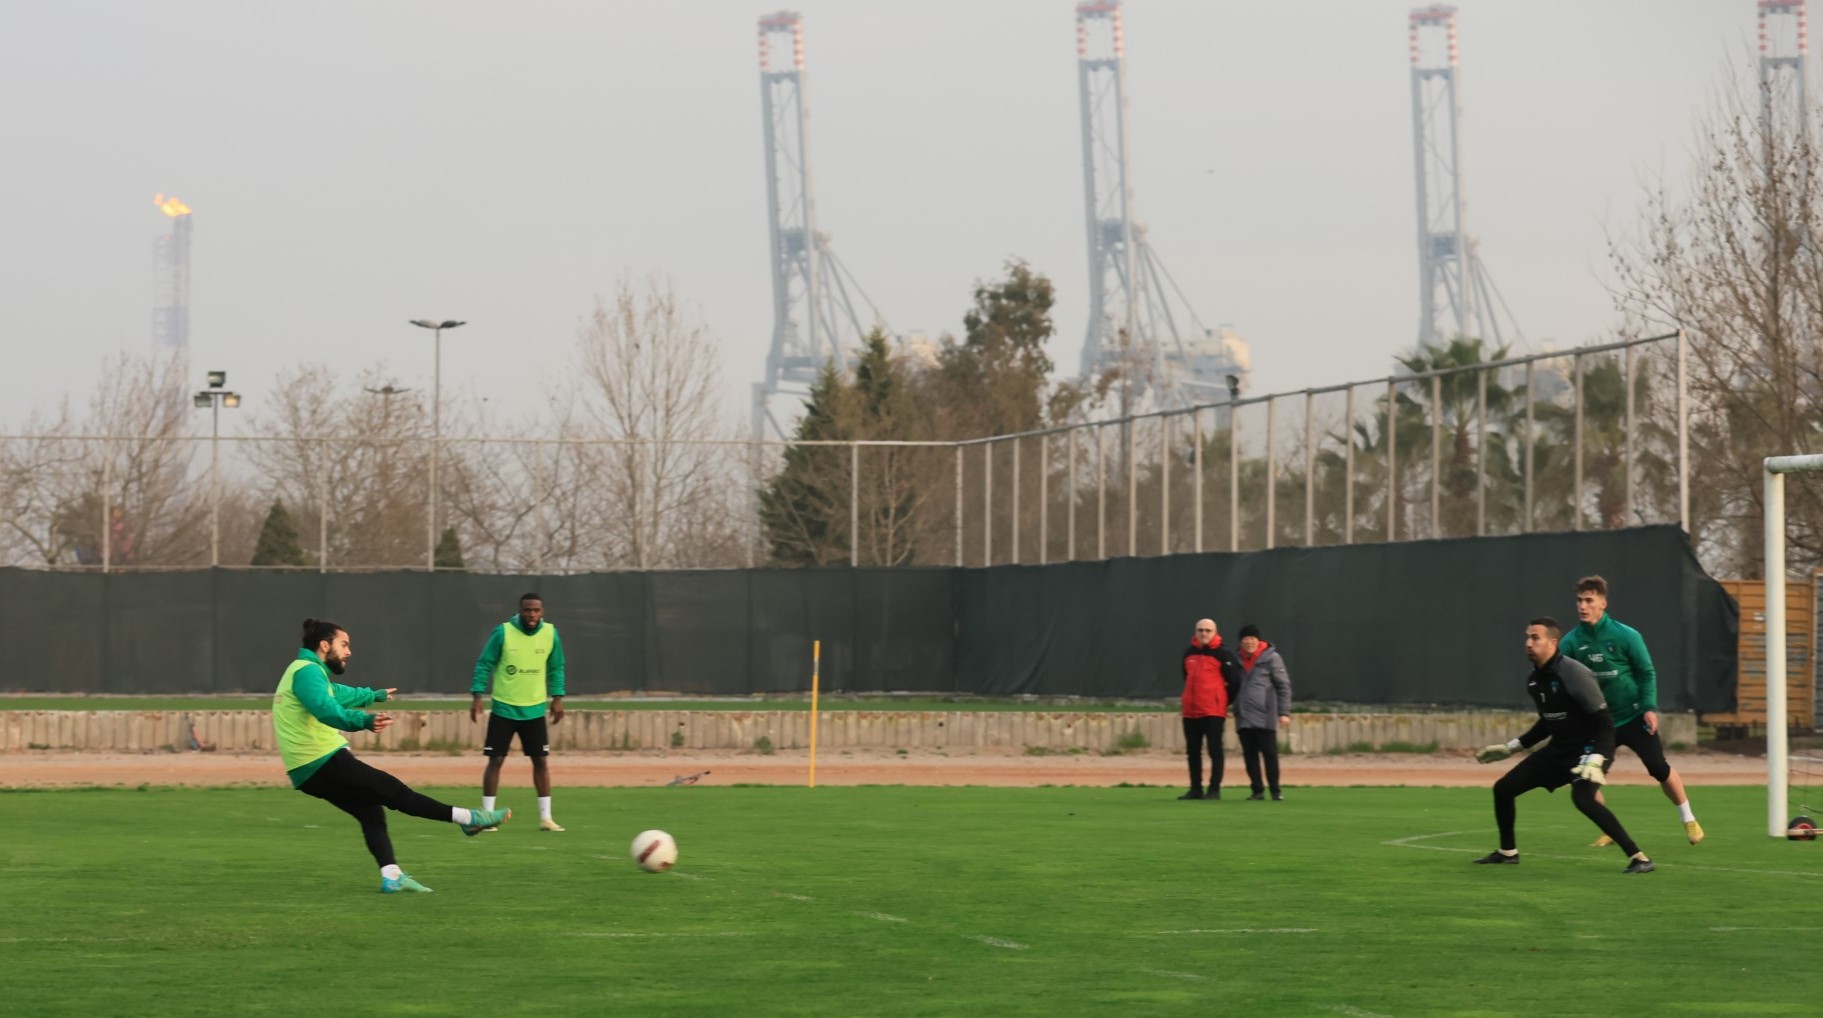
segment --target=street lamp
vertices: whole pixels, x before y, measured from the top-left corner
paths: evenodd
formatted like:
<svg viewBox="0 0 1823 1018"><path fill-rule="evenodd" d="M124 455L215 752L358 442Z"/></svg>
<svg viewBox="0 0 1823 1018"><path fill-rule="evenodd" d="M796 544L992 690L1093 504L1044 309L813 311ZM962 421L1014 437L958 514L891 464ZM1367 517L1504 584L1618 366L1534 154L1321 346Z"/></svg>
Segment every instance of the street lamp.
<svg viewBox="0 0 1823 1018"><path fill-rule="evenodd" d="M219 566L219 518L220 496L219 473L219 409L224 406L231 409L239 408L241 401L240 394L225 390L227 376L225 371L209 371L207 375L208 388L195 392L192 403L197 409L212 409L211 474L211 566Z"/></svg>
<svg viewBox="0 0 1823 1018"><path fill-rule="evenodd" d="M440 443L440 394L441 334L443 330L463 326L466 322L453 320L416 319L409 322L416 326L432 330L434 334L433 419L433 431L429 470L429 503L427 515L427 569L434 572L437 537L438 496L437 477Z"/></svg>

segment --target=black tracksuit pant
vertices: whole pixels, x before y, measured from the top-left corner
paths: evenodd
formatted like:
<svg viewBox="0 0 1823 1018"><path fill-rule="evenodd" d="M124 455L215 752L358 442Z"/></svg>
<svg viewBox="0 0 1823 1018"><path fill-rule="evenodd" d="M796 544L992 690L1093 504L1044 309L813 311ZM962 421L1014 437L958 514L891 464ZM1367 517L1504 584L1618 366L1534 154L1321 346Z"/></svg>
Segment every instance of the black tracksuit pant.
<svg viewBox="0 0 1823 1018"><path fill-rule="evenodd" d="M1280 776L1278 756L1278 733L1276 729L1249 728L1237 728L1237 736L1244 755L1244 761L1253 794L1258 795L1269 789L1274 796L1280 793ZM1262 764L1264 772L1264 783L1262 779Z"/></svg>
<svg viewBox="0 0 1823 1018"><path fill-rule="evenodd" d="M1548 749L1529 755L1493 785L1496 817L1500 832L1500 848L1511 851L1517 849L1515 829L1517 796L1536 788L1554 789L1570 784L1572 801L1576 808L1589 818L1630 857L1639 852L1639 848L1612 812L1596 798L1598 787L1586 781L1572 780L1568 771L1576 764L1580 754L1554 752ZM1603 765L1605 770L1612 766L1612 760Z"/></svg>
<svg viewBox="0 0 1823 1018"><path fill-rule="evenodd" d="M395 865L396 859L388 833L384 810L388 808L420 818L452 822L452 807L415 791L394 776L364 763L345 748L336 753L297 789L301 792L325 800L359 821L367 847L379 866Z"/></svg>
<svg viewBox="0 0 1823 1018"><path fill-rule="evenodd" d="M1184 717L1182 721L1185 739L1190 791L1195 792L1203 790L1202 754L1205 741L1211 762L1208 788L1219 793L1225 771L1225 754L1223 739L1226 717L1209 716L1196 718Z"/></svg>

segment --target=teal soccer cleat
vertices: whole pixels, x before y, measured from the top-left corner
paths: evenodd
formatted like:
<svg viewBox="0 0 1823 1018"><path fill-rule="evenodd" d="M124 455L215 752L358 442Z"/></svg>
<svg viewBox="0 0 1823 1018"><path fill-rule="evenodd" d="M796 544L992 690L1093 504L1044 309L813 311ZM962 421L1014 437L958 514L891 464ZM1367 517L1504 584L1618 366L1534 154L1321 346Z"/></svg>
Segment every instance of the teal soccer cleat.
<svg viewBox="0 0 1823 1018"><path fill-rule="evenodd" d="M471 823L460 825L464 835L473 836L485 830L496 827L512 817L511 809L491 810L471 809Z"/></svg>
<svg viewBox="0 0 1823 1018"><path fill-rule="evenodd" d="M416 892L431 893L432 889L420 883L408 875L402 874L398 879L382 878L381 893L387 894L405 892Z"/></svg>

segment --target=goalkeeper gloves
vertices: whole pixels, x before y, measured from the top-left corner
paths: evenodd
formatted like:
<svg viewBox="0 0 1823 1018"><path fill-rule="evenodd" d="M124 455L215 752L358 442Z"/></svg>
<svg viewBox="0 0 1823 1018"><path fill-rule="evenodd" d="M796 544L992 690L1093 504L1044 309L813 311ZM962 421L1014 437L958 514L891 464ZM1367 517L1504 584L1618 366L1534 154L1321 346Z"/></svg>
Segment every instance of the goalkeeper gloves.
<svg viewBox="0 0 1823 1018"><path fill-rule="evenodd" d="M1504 744L1490 745L1476 752L1476 761L1483 764L1495 762L1508 758L1522 746L1520 742L1516 737Z"/></svg>
<svg viewBox="0 0 1823 1018"><path fill-rule="evenodd" d="M1581 757L1576 766L1572 767L1570 772L1574 779L1586 781L1598 786L1605 783L1605 773L1603 769L1605 759L1601 754L1591 753Z"/></svg>

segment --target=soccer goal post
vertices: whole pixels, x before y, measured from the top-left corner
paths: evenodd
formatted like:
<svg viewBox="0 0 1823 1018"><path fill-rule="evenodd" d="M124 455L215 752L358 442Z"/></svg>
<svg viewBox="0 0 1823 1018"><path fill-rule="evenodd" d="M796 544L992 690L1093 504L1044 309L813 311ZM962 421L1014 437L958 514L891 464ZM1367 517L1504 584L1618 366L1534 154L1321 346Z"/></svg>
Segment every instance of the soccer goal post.
<svg viewBox="0 0 1823 1018"><path fill-rule="evenodd" d="M1784 474L1823 472L1823 455L1770 456L1764 460L1764 552L1766 635L1766 705L1768 788L1768 835L1784 838L1791 820L1789 797L1790 766L1787 669L1786 573L1786 530L1784 488Z"/></svg>

